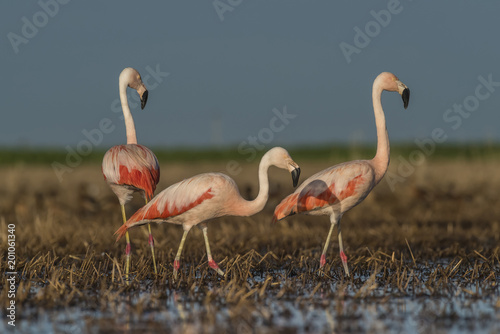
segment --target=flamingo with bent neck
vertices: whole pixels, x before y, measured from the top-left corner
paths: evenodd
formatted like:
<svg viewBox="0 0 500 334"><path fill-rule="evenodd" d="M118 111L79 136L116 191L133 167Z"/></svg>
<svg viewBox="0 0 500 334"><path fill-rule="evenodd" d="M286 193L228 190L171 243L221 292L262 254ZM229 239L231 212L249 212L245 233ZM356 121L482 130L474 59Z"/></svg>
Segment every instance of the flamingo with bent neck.
<svg viewBox="0 0 500 334"><path fill-rule="evenodd" d="M273 223L294 214L299 213L311 215L326 215L330 216L331 225L321 257L320 268L326 264L326 254L334 226L337 224L340 256L346 275L349 276L348 261L343 249L340 222L343 214L363 201L384 176L388 168L390 157L390 148L384 112L381 103L381 95L384 90L399 93L402 97L405 110L408 105L410 93L409 89L393 73L383 72L377 76L373 83L372 96L376 125L378 142L376 156L370 160L359 160L342 163L328 168L313 175L307 179L297 188L295 192L286 197L275 209Z"/></svg>
<svg viewBox="0 0 500 334"><path fill-rule="evenodd" d="M120 203L123 223L126 223L125 205L132 199L132 194L137 191L143 194L146 203L153 197L160 175L158 160L152 151L143 145L138 145L136 135L134 123L129 106L126 93L127 87L134 89L138 92L141 102L141 109L144 109L148 96L148 92L141 79L139 72L132 68L125 68L121 73L119 77L119 89L121 104L123 112L126 130L127 144L114 146L105 153L102 164L102 172L106 181L118 198ZM131 248L129 236L127 232L126 239L126 276L128 280ZM149 239L149 244L151 248L155 275L157 272L154 251L154 240L151 231L150 225L148 223Z"/></svg>
<svg viewBox="0 0 500 334"><path fill-rule="evenodd" d="M263 157L259 165L259 194L252 202L241 197L237 186L233 179L223 173L210 173L200 174L184 180L169 187L158 194L146 205L140 209L123 225L115 232L118 240L132 227L151 222L161 223L165 222L182 225L184 232L173 265L174 269L173 278L177 279L177 273L180 266L180 258L186 237L192 227L199 224L204 237L209 266L222 276L224 274L212 257L207 234L207 220L225 216L250 216L259 212L264 208L269 196L269 184L267 172L270 165L287 170L291 173L294 187L297 185L300 174L300 169L284 148L276 147L268 151Z"/></svg>

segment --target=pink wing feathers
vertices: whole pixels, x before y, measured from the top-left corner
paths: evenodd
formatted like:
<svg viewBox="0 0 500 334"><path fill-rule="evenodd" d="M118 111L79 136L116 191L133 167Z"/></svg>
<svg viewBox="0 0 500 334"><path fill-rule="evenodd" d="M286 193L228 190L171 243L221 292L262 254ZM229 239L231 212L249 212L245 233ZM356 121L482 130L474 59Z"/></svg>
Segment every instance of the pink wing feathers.
<svg viewBox="0 0 500 334"><path fill-rule="evenodd" d="M302 213L316 210L334 205L354 195L357 195L360 191L364 193L366 189L359 189L361 185L366 183L367 179L372 179L366 177L371 168L367 169L365 165L357 163L360 168L353 168L352 162L349 167L345 164L334 166L318 173L309 178L293 193L285 198L275 209L272 222L274 223L291 215L298 213Z"/></svg>
<svg viewBox="0 0 500 334"><path fill-rule="evenodd" d="M159 165L156 157L153 152L144 146L136 144L129 144L125 145L118 145L111 148L105 155L103 159L102 170L105 180L108 182L120 185L128 185L143 190L148 200L152 198L158 182L160 175Z"/></svg>
<svg viewBox="0 0 500 334"><path fill-rule="evenodd" d="M118 241L123 236L128 229L136 225L140 225L147 221L161 219L166 220L182 214L200 205L205 201L214 197L216 193L217 182L213 183L216 174L211 173L209 174L202 174L182 181L169 187L161 192L156 196L146 205L140 209L123 225L115 232Z"/></svg>

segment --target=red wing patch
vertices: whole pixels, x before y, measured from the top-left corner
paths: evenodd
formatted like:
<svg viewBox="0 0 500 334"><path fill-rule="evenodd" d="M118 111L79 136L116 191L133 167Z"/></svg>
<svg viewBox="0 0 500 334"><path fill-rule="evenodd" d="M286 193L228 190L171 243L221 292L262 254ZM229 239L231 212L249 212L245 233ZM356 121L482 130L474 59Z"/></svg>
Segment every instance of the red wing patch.
<svg viewBox="0 0 500 334"><path fill-rule="evenodd" d="M103 161L102 170L105 180L120 185L128 185L144 191L147 199L149 200L153 197L156 186L159 180L160 174L158 162L153 152L141 145L135 144L129 144L125 145L118 145L111 148L105 155Z"/></svg>
<svg viewBox="0 0 500 334"><path fill-rule="evenodd" d="M171 201L166 200L165 206L161 213L157 206L159 200L153 200L150 204L145 206L137 211L129 220L129 222L135 222L140 220L163 219L176 216L181 214L191 209L200 204L204 201L208 199L215 197L211 192L211 187L206 191L202 195L192 202L183 206L178 206L174 205L171 211L168 210L169 204Z"/></svg>
<svg viewBox="0 0 500 334"><path fill-rule="evenodd" d="M311 182L298 194L292 194L286 198L276 207L273 218L273 222L275 222L296 213L306 212L332 205L349 197L354 194L357 186L363 180L361 174L349 181L345 188L338 192L335 188L335 182L329 186L322 180L315 180Z"/></svg>
<svg viewBox="0 0 500 334"><path fill-rule="evenodd" d="M335 188L333 184L330 188L327 188L321 192L319 194L315 195L314 191L308 191L304 193L301 192L297 205L297 212L305 212L309 211L329 205L331 205L338 202L338 198L331 190L331 188Z"/></svg>
<svg viewBox="0 0 500 334"><path fill-rule="evenodd" d="M160 198L158 196L149 203L140 209L130 217L126 224L122 225L115 233L118 241L126 232L129 228L135 225L135 223L144 220L165 219L179 215L195 207L200 204L205 200L213 198L214 194L211 192L212 188L210 188L196 199L192 202L183 206L174 206L171 211L168 210L169 204L168 199L162 212L158 209L158 203Z"/></svg>
<svg viewBox="0 0 500 334"><path fill-rule="evenodd" d="M358 184L359 184L363 181L362 176L363 175L359 175L354 178L348 182L347 186L338 194L338 199L342 200L351 196L355 193L355 190Z"/></svg>
<svg viewBox="0 0 500 334"><path fill-rule="evenodd" d="M131 185L137 188L144 190L147 199L150 200L153 196L157 184L159 179L159 174L158 170L154 169L143 168L142 170L133 169L130 171L126 166L120 165L119 168L119 176L120 174L119 184L124 184Z"/></svg>
<svg viewBox="0 0 500 334"><path fill-rule="evenodd" d="M297 199L299 195L300 194L292 194L284 199L275 209L272 221L272 223L275 223L280 220L288 216L292 215L296 213Z"/></svg>

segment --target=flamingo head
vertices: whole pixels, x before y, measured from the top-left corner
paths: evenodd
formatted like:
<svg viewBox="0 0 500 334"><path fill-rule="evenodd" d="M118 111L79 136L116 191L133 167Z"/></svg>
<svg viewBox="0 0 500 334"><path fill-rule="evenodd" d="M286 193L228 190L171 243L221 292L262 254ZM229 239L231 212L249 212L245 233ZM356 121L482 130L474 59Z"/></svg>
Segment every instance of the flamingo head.
<svg viewBox="0 0 500 334"><path fill-rule="evenodd" d="M407 109L409 102L410 95L410 91L408 87L403 83L393 74L389 72L382 72L376 79L374 84L379 83L383 90L392 91L398 92L401 96L404 104L404 108Z"/></svg>
<svg viewBox="0 0 500 334"><path fill-rule="evenodd" d="M297 163L294 162L287 151L283 148L279 147L275 147L270 150L266 153L262 159L262 161L267 161L268 164L276 166L276 167L288 170L291 174L294 188L298 183L300 175L300 168Z"/></svg>
<svg viewBox="0 0 500 334"><path fill-rule="evenodd" d="M138 71L133 68L129 67L124 69L120 75L120 80L127 82L127 86L137 91L139 95L141 102L141 109L143 109L146 105L148 97L148 91L142 80L142 79Z"/></svg>

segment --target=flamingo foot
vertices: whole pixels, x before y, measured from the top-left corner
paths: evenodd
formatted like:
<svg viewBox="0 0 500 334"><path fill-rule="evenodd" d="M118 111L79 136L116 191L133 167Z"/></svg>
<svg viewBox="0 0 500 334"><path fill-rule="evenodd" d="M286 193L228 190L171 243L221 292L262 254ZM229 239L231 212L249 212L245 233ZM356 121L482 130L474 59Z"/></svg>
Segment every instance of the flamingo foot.
<svg viewBox="0 0 500 334"><path fill-rule="evenodd" d="M174 265L174 270L175 270L177 271L180 267L180 261L178 260L174 260L174 264L173 267Z"/></svg>
<svg viewBox="0 0 500 334"><path fill-rule="evenodd" d="M173 275L175 281L177 278L178 271L180 267L180 261L178 260L174 260L174 264L173 265L174 268Z"/></svg>
<svg viewBox="0 0 500 334"><path fill-rule="evenodd" d="M340 257L342 261L344 268L346 276L350 276L349 273L349 271L347 263L347 257L343 251L340 252Z"/></svg>
<svg viewBox="0 0 500 334"><path fill-rule="evenodd" d="M326 255L324 254L321 255L320 264L320 268L324 268L323 267L326 263Z"/></svg>
<svg viewBox="0 0 500 334"><path fill-rule="evenodd" d="M219 275L223 276L224 274L224 273L219 267L216 262L215 262L212 258L208 263L210 267L216 271Z"/></svg>
<svg viewBox="0 0 500 334"><path fill-rule="evenodd" d="M347 257L343 251L340 252L340 257L343 263L347 263Z"/></svg>

